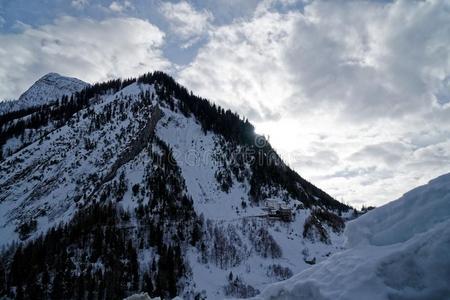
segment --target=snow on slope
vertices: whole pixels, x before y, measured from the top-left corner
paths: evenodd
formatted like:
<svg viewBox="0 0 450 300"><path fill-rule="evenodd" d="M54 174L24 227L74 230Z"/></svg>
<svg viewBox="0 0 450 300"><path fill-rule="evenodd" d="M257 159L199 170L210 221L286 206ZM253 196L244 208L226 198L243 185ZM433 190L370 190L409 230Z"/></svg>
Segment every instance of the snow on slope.
<svg viewBox="0 0 450 300"><path fill-rule="evenodd" d="M62 76L56 73L48 73L35 82L31 87L20 96L18 100L0 103L0 114L20 109L23 109L44 104L49 103L58 99L65 95L69 96L76 92L77 92L88 86L89 84L80 80L75 78Z"/></svg>
<svg viewBox="0 0 450 300"><path fill-rule="evenodd" d="M223 154L219 136L209 132L205 134L194 118L188 118L167 108L163 108L164 116L158 124L156 135L170 146L178 165L181 169L189 193L194 201L194 208L198 215L202 214L206 220L223 228L228 236L237 233L236 237L239 243L235 243L236 247L240 252L242 262L235 266L219 267L212 264L198 263L199 253L194 250L189 253L193 277L198 289L203 290L205 295L214 298L225 296L223 288L230 272L237 276L245 283L257 289L261 289L267 284L281 279L271 274L272 267L279 266L295 273L310 267L305 261L315 259L320 262L333 252L340 251L343 243L342 234L336 234L330 229L331 244L325 244L304 239L302 235L303 225L310 214L310 209L298 210L294 209L300 202L281 194L277 197L272 197L272 201L284 204L296 211L296 215L293 221L288 223L258 217L267 213L259 205L252 205L248 193L250 187L247 179L237 185L237 179L233 177L234 184L228 192L221 191L214 174L219 171L220 163L220 158ZM282 256L274 258L255 255L254 246L249 240L249 228L266 229L280 248ZM249 203L246 207L242 207L241 202Z"/></svg>
<svg viewBox="0 0 450 300"><path fill-rule="evenodd" d="M122 89L120 93L102 96L101 101L90 109L84 109L76 115L65 125L50 132L45 138L35 142L2 161L0 167L0 246L6 245L19 240L18 226L30 218L37 221L37 231L33 234L36 236L61 222L70 220L77 208L77 203L80 197L93 189L93 185L90 180L106 173L121 151L126 148L142 125L138 120L148 117L147 110L143 110L136 113L127 110L122 117L122 121L114 120L109 124L99 129L93 129L93 118L97 116L103 117L106 106L110 108L135 101L143 90L152 91L151 86L134 84ZM93 117L82 117L90 111Z"/></svg>
<svg viewBox="0 0 450 300"><path fill-rule="evenodd" d="M269 219L262 207L264 203L252 203L249 194L250 167L247 175L241 182L232 173L233 185L227 193L222 190L216 176L223 166L228 146L221 135L203 131L201 126L192 114L188 117L163 102L155 93L155 86L135 82L113 94L98 95L89 107L80 111L61 127L49 129L48 134L14 153L0 163L0 245L6 245L14 241L32 239L52 227L69 220L79 208L89 204L84 201L93 193L99 178L104 178L121 153L130 145L149 117L149 108L142 104L142 94L147 93L152 95L152 106L159 105L164 115L156 127L156 136L169 146L180 169L197 216L203 215L205 222L205 249L202 253L197 247L186 248L186 258L189 264L191 280L196 291L211 299L226 297L225 287L229 284L229 274L239 278L243 286L250 286L248 296L267 285L310 267L307 261L320 261L342 248L342 235L325 226L329 232L330 244L304 238L302 234L305 222L312 210L304 208L299 200L293 199L282 189L273 194L271 200L289 206L296 213L292 222ZM147 151L143 151L121 166L113 180L119 181L119 174L123 174L127 188L119 205L131 212L131 224L136 222L135 210L144 199L144 195L133 195L133 185L144 186L151 159ZM235 257L225 250L222 258L231 262L219 263L212 251L222 241L216 237L225 237L228 249L236 251ZM155 255L153 250L143 249L138 252L140 266L145 272ZM257 248L268 241L259 240L261 231L280 251L275 255ZM36 229L21 236L20 227L31 220L36 221ZM102 195L101 189L95 194Z"/></svg>
<svg viewBox="0 0 450 300"><path fill-rule="evenodd" d="M417 188L407 193L399 199L372 211L349 223L345 231L348 249L332 256L327 260L285 281L268 286L256 299L288 299L335 300L384 299L450 299L450 173L431 181L426 185Z"/></svg>
<svg viewBox="0 0 450 300"><path fill-rule="evenodd" d="M165 116L161 122L157 125L157 133L159 137L171 146L177 163L181 168L189 191L193 199L199 199L194 204L196 209L199 214L203 213L207 218L217 220L225 220L229 221L242 216L259 215L263 213L260 207L250 207L244 211L240 212L241 204L242 200L248 200L248 184L234 185L228 193L222 192L218 188L218 184L215 178L215 173L218 169L218 163L215 158L216 150L215 148L219 138L211 132L204 134L199 124L197 124L193 118L187 118L168 109L163 109Z"/></svg>

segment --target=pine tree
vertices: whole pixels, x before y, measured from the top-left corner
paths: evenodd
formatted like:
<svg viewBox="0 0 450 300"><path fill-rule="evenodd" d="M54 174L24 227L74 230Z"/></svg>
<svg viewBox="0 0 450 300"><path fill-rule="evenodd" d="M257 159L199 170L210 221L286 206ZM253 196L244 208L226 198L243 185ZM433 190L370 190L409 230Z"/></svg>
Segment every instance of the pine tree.
<svg viewBox="0 0 450 300"><path fill-rule="evenodd" d="M153 291L153 284L151 279L148 273L146 271L143 276L143 291L149 293L147 294L152 295Z"/></svg>
<svg viewBox="0 0 450 300"><path fill-rule="evenodd" d="M54 277L52 283L51 299L63 299L64 295L63 294L63 275L60 273L62 272L57 272Z"/></svg>

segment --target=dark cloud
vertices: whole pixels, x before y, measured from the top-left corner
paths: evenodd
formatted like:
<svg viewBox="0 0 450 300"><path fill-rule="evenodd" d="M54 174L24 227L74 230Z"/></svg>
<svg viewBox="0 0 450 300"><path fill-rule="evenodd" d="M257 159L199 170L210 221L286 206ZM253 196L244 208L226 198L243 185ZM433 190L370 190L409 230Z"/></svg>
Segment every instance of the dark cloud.
<svg viewBox="0 0 450 300"><path fill-rule="evenodd" d="M374 166L370 166L372 167L361 168L357 168L351 169L347 167L345 169L337 171L324 177L325 178L333 178L340 177L347 178L358 177L372 174L376 171L376 167Z"/></svg>
<svg viewBox="0 0 450 300"><path fill-rule="evenodd" d="M286 158L287 161L290 162L291 166L301 171L303 167L304 168L329 169L339 163L339 158L338 154L330 150L319 150L310 155L304 154L300 152L290 152Z"/></svg>
<svg viewBox="0 0 450 300"><path fill-rule="evenodd" d="M349 159L351 160L364 161L374 163L383 163L389 166L393 166L402 163L402 159L407 158L410 148L401 143L389 142L384 142L382 143L364 146L362 149L352 154Z"/></svg>

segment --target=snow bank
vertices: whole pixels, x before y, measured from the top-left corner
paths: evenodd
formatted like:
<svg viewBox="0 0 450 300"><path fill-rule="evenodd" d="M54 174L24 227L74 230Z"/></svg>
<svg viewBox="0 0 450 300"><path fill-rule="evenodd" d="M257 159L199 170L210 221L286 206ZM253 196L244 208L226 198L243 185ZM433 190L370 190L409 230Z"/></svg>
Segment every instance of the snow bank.
<svg viewBox="0 0 450 300"><path fill-rule="evenodd" d="M407 193L399 199L370 212L353 222L349 223L346 230L347 242L347 246L350 248L362 243L379 246L393 244L407 241L416 235L430 230L440 223L449 221L450 213L450 174L446 174L433 180L428 184L417 188Z"/></svg>
<svg viewBox="0 0 450 300"><path fill-rule="evenodd" d="M149 293L139 293L141 294L136 294L126 298L123 300L152 300L148 294ZM157 300L161 298L153 298L153 300Z"/></svg>
<svg viewBox="0 0 450 300"><path fill-rule="evenodd" d="M285 281L270 285L255 299L314 299L318 300L339 299L351 300L368 299L450 299L450 173L433 180L426 185L412 190L399 199L372 211L348 224L346 231L348 249L332 256L327 260Z"/></svg>
<svg viewBox="0 0 450 300"><path fill-rule="evenodd" d="M160 297L152 298L147 294L149 293L141 293L139 294L135 294L131 296L124 299L125 300L161 300L161 298ZM177 298L173 298L172 300L183 300L179 297L175 297Z"/></svg>

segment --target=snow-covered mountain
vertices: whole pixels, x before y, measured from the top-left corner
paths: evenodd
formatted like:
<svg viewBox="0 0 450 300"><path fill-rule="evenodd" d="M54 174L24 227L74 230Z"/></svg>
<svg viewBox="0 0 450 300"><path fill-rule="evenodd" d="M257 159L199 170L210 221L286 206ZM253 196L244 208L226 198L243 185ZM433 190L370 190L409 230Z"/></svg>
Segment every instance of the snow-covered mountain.
<svg viewBox="0 0 450 300"><path fill-rule="evenodd" d="M32 86L19 97L19 99L14 101L0 102L0 114L3 114L12 111L34 107L50 103L62 98L64 96L69 96L85 88L90 84L75 78L62 76L56 73L48 73L35 82Z"/></svg>
<svg viewBox="0 0 450 300"><path fill-rule="evenodd" d="M0 141L3 151L0 163L0 244L6 247L0 265L0 270L9 280L0 283L0 295L40 299L51 295L51 299L96 298L117 299L143 290L154 296L193 298L247 297L256 295L266 284L287 278L321 261L342 248L344 219L351 217L353 210L305 180L285 165L263 136L256 135L251 124L237 115L192 94L164 73L156 72L125 81L115 80L86 87L71 98L63 97L56 103L29 110L12 111L0 117Z"/></svg>
<svg viewBox="0 0 450 300"><path fill-rule="evenodd" d="M347 249L285 281L271 285L264 290L256 299L275 299L348 300L371 299L375 300L394 299L450 299L450 173L434 179L425 185L412 190L399 199L379 208L373 210L355 220L348 223L345 232Z"/></svg>
<svg viewBox="0 0 450 300"><path fill-rule="evenodd" d="M0 142L0 158L10 155L20 149L45 135L54 129L54 125L61 126L52 122L45 124L44 120L51 120L52 116L42 116L40 120L36 120L36 114L33 113L44 110L48 106L54 105L58 101L63 101L67 102L75 93L87 88L89 84L78 79L69 77L62 76L56 73L49 73L38 80L25 92L16 100L12 101L0 102ZM20 129L24 123L34 123L33 126L27 126L23 132Z"/></svg>

